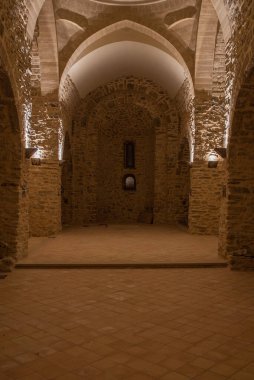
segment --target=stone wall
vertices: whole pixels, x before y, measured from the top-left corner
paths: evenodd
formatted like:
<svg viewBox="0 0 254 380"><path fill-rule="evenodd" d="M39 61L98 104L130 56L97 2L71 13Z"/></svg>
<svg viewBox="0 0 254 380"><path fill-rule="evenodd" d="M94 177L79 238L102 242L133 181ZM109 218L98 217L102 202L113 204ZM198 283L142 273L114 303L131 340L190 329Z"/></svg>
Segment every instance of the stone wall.
<svg viewBox="0 0 254 380"><path fill-rule="evenodd" d="M30 73L29 69L30 65L30 44L26 37L26 10L24 1L22 0L17 3L13 0L1 2L0 9L0 94L1 129L0 136L1 165L0 165L1 199L0 211L1 226L0 241L4 244L0 251L1 256L7 255L12 258L6 260L10 264L18 257L25 255L27 253L28 231L28 218L27 207L28 203L27 190L27 176L24 151L25 141L25 132L29 125L30 99ZM0 264L1 269L7 269L8 265ZM8 244L8 249L4 246Z"/></svg>
<svg viewBox="0 0 254 380"><path fill-rule="evenodd" d="M216 40L216 42L214 54L214 59L212 79L212 93L214 97L222 98L225 103L226 76L226 59L225 42L223 36L222 30L220 25L219 24Z"/></svg>
<svg viewBox="0 0 254 380"><path fill-rule="evenodd" d="M62 134L61 127L60 111L59 102L55 100L55 94L46 97L40 96L32 96L33 104L31 120L31 127L29 135L30 146L38 149L35 155L42 164L37 166L30 165L29 170L29 230L31 236L45 236L54 234L60 230L61 218L61 199L60 195L61 191L61 171L59 165L59 143Z"/></svg>
<svg viewBox="0 0 254 380"><path fill-rule="evenodd" d="M81 100L79 94L79 93L74 84L68 75L59 95L60 99L60 112L62 123L62 135L59 136L60 141L59 142L60 147L61 145L61 149L60 160L63 156L64 152L65 137L67 133L69 142L71 141L72 135L73 119Z"/></svg>
<svg viewBox="0 0 254 380"><path fill-rule="evenodd" d="M40 19L36 26L32 43L31 58L31 80L32 94L31 98L32 106L32 112L30 121L31 125L28 134L29 146L38 148L35 156L39 165L29 165L29 230L30 236L48 236L57 233L61 228L61 169L59 166L59 158L61 158L61 144L63 140L63 125L61 115L60 103L58 99L58 94L56 90L51 92L46 95L42 95L42 85L44 89L50 87L55 80L56 74L54 69L52 74L49 69L45 74L45 66L49 62L41 52L42 46L46 47L42 43L42 32L41 27L43 26L45 34L50 33Z"/></svg>
<svg viewBox="0 0 254 380"><path fill-rule="evenodd" d="M18 117L10 82L6 73L0 68L0 118L1 122L0 135L0 226L0 268L1 262L7 260L6 256L10 254L13 258L17 253L17 247L19 236L18 232L19 212L20 183L21 169L20 165L21 161L21 147L19 123Z"/></svg>
<svg viewBox="0 0 254 380"><path fill-rule="evenodd" d="M223 188L225 173L225 171L223 163L219 162L217 168L209 168L206 161L197 161L192 164L191 173L191 191L190 202L189 225L190 233L218 235L219 228L220 206L223 195Z"/></svg>
<svg viewBox="0 0 254 380"><path fill-rule="evenodd" d="M60 190L61 176L61 170L58 160L42 160L39 159L31 161L36 165L30 164L29 173L29 216L30 236L48 236L57 234L61 229L61 194Z"/></svg>
<svg viewBox="0 0 254 380"><path fill-rule="evenodd" d="M244 84L241 89L237 100L233 123L229 148L228 169L228 185L226 239L225 244L227 254L232 257L232 265L234 269L249 268L254 269L254 167L254 104L254 67L246 79Z"/></svg>
<svg viewBox="0 0 254 380"><path fill-rule="evenodd" d="M27 18L25 1L8 0L1 2L0 11L0 34L1 58L4 62L5 69L8 73L13 91L22 127L23 116L23 106L30 102L30 66L31 58L30 54L31 46L31 42L27 39L26 32L26 28Z"/></svg>
<svg viewBox="0 0 254 380"><path fill-rule="evenodd" d="M175 98L176 104L177 109L180 116L181 131L183 136L187 136L189 144L189 153L188 162L192 161L194 152L195 132L195 124L194 95L192 89L191 91L190 83L188 79L186 79L177 94Z"/></svg>
<svg viewBox="0 0 254 380"><path fill-rule="evenodd" d="M254 17L254 9L252 0L224 0L228 8L232 31L231 33L231 37L227 43L226 48L226 104L229 121L227 125L228 133L230 137L230 128L233 118L237 96L245 77L245 73L250 67L254 52L254 25L253 21Z"/></svg>
<svg viewBox="0 0 254 380"><path fill-rule="evenodd" d="M130 77L117 80L94 91L81 104L74 123L74 133L72 139L73 176L73 220L75 224L93 223L104 218L111 221L117 215L119 221L137 221L139 215L144 211L153 208L153 218L155 223L171 223L186 220L186 190L180 193L178 192L180 184L184 181L188 184L188 170L183 170L182 157L180 153L182 140L182 133L175 105L163 90L148 80ZM137 174L137 192L133 194L126 194L122 188L122 176L124 175L122 151L125 138L133 140L132 135L136 139L137 151L143 146L138 157L139 165L133 174ZM115 131L113 142L110 143L111 130ZM154 148L154 190L153 185L153 150ZM107 215L105 210L113 205L115 205ZM101 195L106 182L108 190ZM155 133L155 144L153 149L152 136ZM103 161L104 174L100 169ZM113 173L110 172L110 166L114 166ZM112 157L117 158L120 162L113 161ZM152 202L151 198L154 191L154 198ZM148 174L140 174L143 170ZM110 185L114 191L109 190ZM120 211L120 206L125 212ZM107 156L107 160L102 159ZM131 209L135 211L131 214Z"/></svg>
<svg viewBox="0 0 254 380"><path fill-rule="evenodd" d="M59 103L54 94L45 97L41 96L33 96L32 99L33 104L32 108L31 123L31 127L29 132L29 136L30 146L38 148L37 156L44 159L57 159L59 156L59 140L62 133L60 113L60 108Z"/></svg>
<svg viewBox="0 0 254 380"><path fill-rule="evenodd" d="M63 86L61 89L60 97L61 111L63 122L65 132L66 131L71 131L72 119L73 121L74 114L79 105L81 100L77 89L69 76L68 75Z"/></svg>
<svg viewBox="0 0 254 380"><path fill-rule="evenodd" d="M218 234L219 230L219 226L221 202L223 201L222 190L225 183L225 165L220 161L217 168L208 168L208 163L209 155L214 152L214 148L223 147L224 143L226 120L225 93L225 79L226 75L225 56L225 46L222 33L220 26L217 33L214 58L212 78L212 87L211 91L196 91L194 104L195 112L195 138L194 161L191 170L191 189L189 221L190 232L204 234Z"/></svg>
<svg viewBox="0 0 254 380"><path fill-rule="evenodd" d="M72 119L80 99L76 90L68 79L59 103L57 91L43 98L40 93L41 83L40 60L37 41L38 29L33 41L29 41L26 34L28 14L24 0L7 0L0 3L0 15L1 117L3 127L0 132L1 164L0 169L1 189L1 241L9 244L9 252L13 257L25 255L27 248L28 224L28 188L30 192L30 208L31 233L51 234L59 229L60 204L59 200L60 184L60 171L58 163L65 129L69 131L70 143L75 154L76 175L73 188L69 185L68 196L74 203L74 214L81 224L85 221L84 214L77 216L84 201L88 199L86 212L92 215L97 199L97 178L94 173L98 161L88 161L86 155L94 142L78 132L80 128L86 129L96 118L97 105L114 93L121 97L128 96L130 107L141 107L142 112L149 114L155 129L154 188L154 221L159 222L186 221L188 205L189 169L186 158L182 159L181 153L186 145L186 136L195 139L195 161L191 171L192 188L190 218L192 231L216 233L218 221L218 200L222 201L221 216L220 249L223 254L235 252L235 267L238 262L251 264L253 255L252 204L253 183L249 173L252 169L253 153L253 138L251 125L252 117L252 89L245 79L245 73L251 67L254 55L254 9L252 0L223 0L229 11L232 33L225 49L221 27L218 31L214 57L212 93L196 92L195 109L196 135L193 126L193 103L185 83L179 93L175 104L157 87L148 81L135 80L131 78L114 82L95 91L81 106L80 113L73 124ZM165 7L160 5L157 14L151 12L151 8L139 7L135 15L132 8L123 13L124 17L150 27L163 35L175 45L183 55L191 72L193 72L194 50L186 49L174 38L165 22L175 15ZM104 5L99 6L90 4L86 9L88 21L81 39L72 40L60 54L62 60L59 65L62 69L70 54L80 42L103 27L122 19L120 11L104 13ZM225 126L229 143L229 160L227 170L227 187L225 188L225 166L220 162L217 169L208 169L206 160L209 151L225 142ZM25 157L25 148L35 145L39 148L38 155L47 160L40 167L30 166ZM55 211L53 223L46 215L46 209ZM88 182L78 168L87 168ZM55 172L55 180L49 186L49 175ZM79 144L88 150L77 153L76 149ZM243 219L243 225L239 226L238 215ZM96 144L103 146L98 135ZM32 102L33 104L32 119L30 120ZM63 180L67 169L63 168ZM221 187L224 195L220 200ZM36 180L43 190L36 185ZM240 96L236 102L241 87Z"/></svg>
<svg viewBox="0 0 254 380"><path fill-rule="evenodd" d="M175 190L178 195L175 200L173 204L174 208L173 214L175 213L177 215L176 220L179 223L188 226L189 205L190 187L190 155L189 142L187 138L183 137L180 141L180 149L179 149L177 165L176 170L176 176L175 181L176 185Z"/></svg>
<svg viewBox="0 0 254 380"><path fill-rule="evenodd" d="M40 65L41 67L41 61L39 53L38 42L39 28L37 23L34 33L33 42L32 40L31 57L31 83L32 95L35 96L40 96L41 94L41 70Z"/></svg>
<svg viewBox="0 0 254 380"><path fill-rule="evenodd" d="M223 97L218 97L208 93L205 91L196 92L195 103L195 141L194 160L207 160L208 154L213 151L215 147L222 147L223 143L225 126L225 101Z"/></svg>

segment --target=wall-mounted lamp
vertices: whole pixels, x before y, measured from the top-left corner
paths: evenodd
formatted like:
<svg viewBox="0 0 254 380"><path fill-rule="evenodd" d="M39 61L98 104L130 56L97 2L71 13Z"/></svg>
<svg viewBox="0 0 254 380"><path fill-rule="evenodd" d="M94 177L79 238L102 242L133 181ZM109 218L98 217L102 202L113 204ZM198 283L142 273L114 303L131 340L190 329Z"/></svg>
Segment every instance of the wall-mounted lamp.
<svg viewBox="0 0 254 380"><path fill-rule="evenodd" d="M38 149L39 148L31 147L27 147L29 148L25 148L25 155L26 159L30 159L36 152Z"/></svg>
<svg viewBox="0 0 254 380"><path fill-rule="evenodd" d="M218 154L214 151L213 151L209 153L208 160L208 168L216 168L218 164Z"/></svg>

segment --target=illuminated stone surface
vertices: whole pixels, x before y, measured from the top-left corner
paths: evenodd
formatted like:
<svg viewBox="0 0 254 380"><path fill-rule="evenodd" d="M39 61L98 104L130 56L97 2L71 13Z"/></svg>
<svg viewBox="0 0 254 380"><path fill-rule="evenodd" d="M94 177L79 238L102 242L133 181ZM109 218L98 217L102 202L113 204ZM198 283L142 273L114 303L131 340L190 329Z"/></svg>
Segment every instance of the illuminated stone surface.
<svg viewBox="0 0 254 380"><path fill-rule="evenodd" d="M0 5L0 271L10 271L17 261L25 263L111 263L162 261L230 264L231 268L216 269L70 270L15 270L6 277L0 273L0 380L121 380L253 380L254 370L253 273L254 265L254 0L168 0L162 1L122 0L1 0ZM124 168L124 144L127 140L135 143L135 167ZM217 166L208 167L208 158L215 148L225 148L226 158L219 157ZM122 183L126 175L135 176L136 191L126 191ZM25 154L27 147L38 148L33 159L26 159ZM62 226L69 226L62 234Z"/></svg>
<svg viewBox="0 0 254 380"><path fill-rule="evenodd" d="M1 191L0 210L0 260L4 268L27 254L28 236L46 236L59 233L62 223L81 226L89 222L134 222L153 219L153 223L182 223L189 226L190 233L215 234L219 236L219 252L228 258L234 267L252 268L254 255L253 164L253 99L254 11L253 2L249 0L171 0L159 1L7 0L0 4L0 112L1 120L0 143L0 185ZM122 183L124 172L121 150L126 139L137 140L137 166L134 173L136 180L136 193L125 194ZM224 161L220 158L216 168L207 168L207 158L215 147L227 148L227 156ZM25 160L25 150L28 146L37 148L34 161Z"/></svg>

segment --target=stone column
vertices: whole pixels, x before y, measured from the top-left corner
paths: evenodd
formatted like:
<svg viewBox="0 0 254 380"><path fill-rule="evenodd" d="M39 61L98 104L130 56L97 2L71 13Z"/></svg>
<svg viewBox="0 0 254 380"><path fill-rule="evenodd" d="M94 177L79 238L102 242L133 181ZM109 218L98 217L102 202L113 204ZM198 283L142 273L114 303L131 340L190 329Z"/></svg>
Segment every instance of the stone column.
<svg viewBox="0 0 254 380"><path fill-rule="evenodd" d="M29 196L30 202L29 209L30 231L30 236L46 236L53 235L60 231L61 227L61 168L59 164L59 142L61 127L59 105L58 101L52 96L37 96L33 98L33 107L32 112L30 136L29 135L30 146L38 148L34 159L31 159L29 174Z"/></svg>
<svg viewBox="0 0 254 380"><path fill-rule="evenodd" d="M202 91L196 92L195 107L195 120L196 128L195 141L194 162L193 162L190 175L191 179L191 189L189 215L189 228L191 233L210 234L218 234L220 211L220 205L223 195L223 189L225 174L224 162L219 160L217 168L208 168L208 157L215 147L222 147L223 143L223 138L225 119L225 107L223 97L212 96L208 92Z"/></svg>

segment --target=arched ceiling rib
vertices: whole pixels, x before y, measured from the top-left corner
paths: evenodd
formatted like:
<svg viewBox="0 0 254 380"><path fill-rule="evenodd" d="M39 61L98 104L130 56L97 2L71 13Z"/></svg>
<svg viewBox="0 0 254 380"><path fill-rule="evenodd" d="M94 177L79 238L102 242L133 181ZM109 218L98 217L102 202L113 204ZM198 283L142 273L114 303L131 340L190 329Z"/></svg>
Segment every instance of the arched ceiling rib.
<svg viewBox="0 0 254 380"><path fill-rule="evenodd" d="M231 25L229 17L229 11L223 0L211 0L211 1L216 12L220 23L221 25L222 30L225 43L227 43L229 39L231 36Z"/></svg>
<svg viewBox="0 0 254 380"><path fill-rule="evenodd" d="M46 0L41 10L38 21L39 29L38 46L40 58L41 84L41 89L42 95L48 94L58 90L59 84L58 54L57 47L57 42L54 11L53 7L52 0Z"/></svg>
<svg viewBox="0 0 254 380"><path fill-rule="evenodd" d="M152 30L144 26L128 20L123 20L125 21L118 22L103 29L93 35L83 42L74 53L65 67L60 84L60 91L70 70L77 62L90 53L100 48L105 45L114 43L127 41L135 43L135 42L155 48L160 52L164 52L174 60L178 65L182 67L190 82L190 85L193 91L192 79L188 68L183 58L173 45L171 44L164 38ZM148 63L144 61L144 66Z"/></svg>
<svg viewBox="0 0 254 380"><path fill-rule="evenodd" d="M200 90L206 90L210 91L212 88L212 77L214 61L214 55L218 25L218 18L215 10L210 0L203 0L201 7L198 30L196 51L195 70L195 82L194 80L195 89Z"/></svg>
<svg viewBox="0 0 254 380"><path fill-rule="evenodd" d="M144 77L154 81L165 89L171 98L175 96L185 79L185 74L181 65L173 58L168 54L152 46L142 43L127 41L122 41L109 44L99 48L80 59L69 71L69 75L76 86L83 99L89 92L106 83L123 76L127 76Z"/></svg>
<svg viewBox="0 0 254 380"><path fill-rule="evenodd" d="M45 0L26 0L26 4L28 12L27 34L32 41L34 34L34 32L38 17Z"/></svg>
<svg viewBox="0 0 254 380"><path fill-rule="evenodd" d="M25 0L28 12L27 33L28 36L31 40L33 37L35 26L41 9L45 1L46 0ZM225 42L227 42L231 35L231 28L228 10L223 0L211 0L214 7L218 16L222 29ZM176 8L181 8L187 5L191 6L189 3L186 3L186 0L178 0L171 3L169 0L167 1L153 0L155 1L149 1L149 3L154 3L156 7L156 3L161 3L167 5L170 11L172 7L172 11ZM105 0L107 1L101 1L107 8L106 2L111 3L116 2L120 3L125 6L129 4L130 6L130 0ZM139 0L139 4L140 2L143 7L142 3L148 2L145 0ZM89 3L93 3L93 1L87 0L87 4ZM137 0L133 0L137 4ZM95 8L96 6L96 2L94 2ZM74 8L72 12L75 12Z"/></svg>
<svg viewBox="0 0 254 380"><path fill-rule="evenodd" d="M187 18L191 18L195 15L197 11L196 7L192 6L187 6L187 7L171 12L166 15L164 22L169 26L170 26L179 21Z"/></svg>
<svg viewBox="0 0 254 380"><path fill-rule="evenodd" d="M60 8L56 10L56 19L60 19L65 20L72 22L77 25L81 28L83 29L87 28L88 24L87 18L83 16L78 13L66 9Z"/></svg>
<svg viewBox="0 0 254 380"><path fill-rule="evenodd" d="M87 18L80 11L81 1L83 5L93 5L91 16L95 17L96 9L96 1L88 0L76 0L72 2L73 8L65 9L65 2L58 1L56 9L57 28L63 32L57 40L49 30L48 24L53 25L53 18L43 16L43 12L47 9L49 0L26 0L28 11L28 20L27 31L29 36L33 36L34 28L39 13L43 4L44 4L40 19L44 18L44 27L39 28L44 35L39 37L42 41L42 47L48 39L47 47L40 50L43 77L43 71L50 73L46 93L57 87L55 79L58 75L55 64L52 74L51 63L59 58L56 50L57 44L63 48L68 48L68 42L77 36L77 44L84 40L72 55L71 50L65 52L64 60L60 60L61 71L65 67L60 85L63 83L71 67L84 56L89 54L94 50L113 42L133 41L153 46L172 56L184 69L191 84L191 76L183 56L187 59L184 53L173 38L172 43L150 28L132 21L120 21L104 28L86 38L86 31L90 24L89 13ZM195 85L197 89L210 89L211 85L213 58L217 28L217 18L219 18L222 28L225 41L229 39L231 31L228 11L223 1L219 0L202 0L197 42L195 72ZM168 12L164 14L164 22L169 34L179 41L185 52L192 46L196 35L193 17L198 10L196 0L180 0L176 2L172 0L158 1L158 3L168 5ZM104 3L120 3L124 6L130 5L130 1L120 0L101 1L100 12L105 8L113 12L114 7L110 7ZM132 4L138 5L137 1L141 4L148 1L139 0L132 0ZM53 57L48 59L50 50ZM130 14L134 10L128 7ZM150 9L156 9L154 4ZM191 69L192 65L188 64Z"/></svg>

